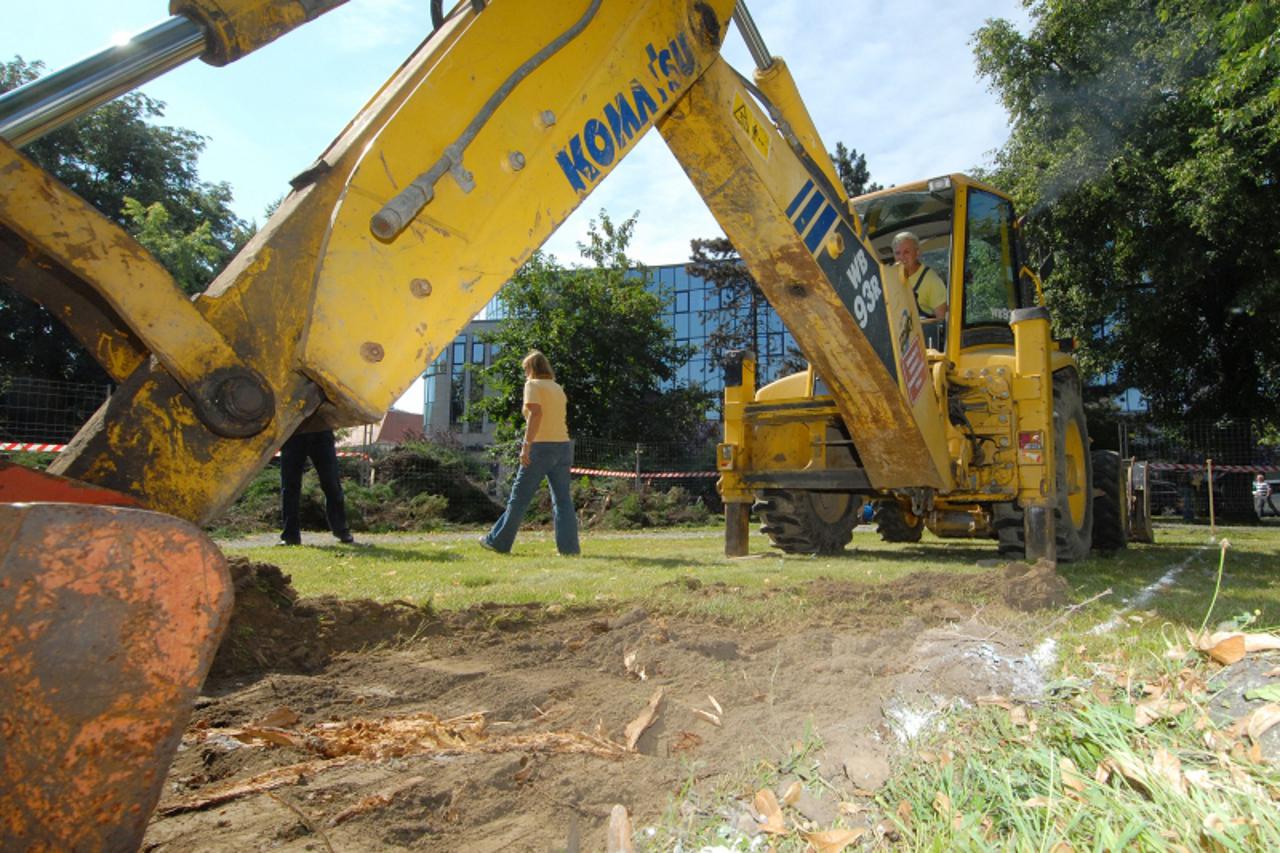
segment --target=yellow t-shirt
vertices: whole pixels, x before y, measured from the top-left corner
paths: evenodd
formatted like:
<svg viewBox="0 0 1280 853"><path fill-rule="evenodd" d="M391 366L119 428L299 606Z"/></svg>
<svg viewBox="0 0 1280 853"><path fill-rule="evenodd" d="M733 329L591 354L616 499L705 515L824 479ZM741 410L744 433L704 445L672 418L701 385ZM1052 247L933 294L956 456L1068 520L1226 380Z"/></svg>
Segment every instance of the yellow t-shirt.
<svg viewBox="0 0 1280 853"><path fill-rule="evenodd" d="M936 308L940 305L948 302L947 288L935 271L922 265L920 269L913 276L907 277L900 263L894 264L892 268L899 280L903 282L905 287L915 295L920 313L925 316L932 317Z"/></svg>
<svg viewBox="0 0 1280 853"><path fill-rule="evenodd" d="M537 433L533 438L533 442L560 442L569 441L566 419L566 396L561 386L552 379L531 379L526 381L523 394L524 413L527 420L529 413L528 405L532 403L540 405L542 414Z"/></svg>

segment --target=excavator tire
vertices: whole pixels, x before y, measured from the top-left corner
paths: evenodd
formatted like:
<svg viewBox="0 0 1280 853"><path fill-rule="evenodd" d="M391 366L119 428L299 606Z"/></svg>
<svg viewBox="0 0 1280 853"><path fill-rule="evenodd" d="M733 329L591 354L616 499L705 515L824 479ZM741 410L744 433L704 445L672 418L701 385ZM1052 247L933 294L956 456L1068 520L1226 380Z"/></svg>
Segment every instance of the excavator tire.
<svg viewBox="0 0 1280 853"><path fill-rule="evenodd" d="M1061 372L1054 377L1053 397L1054 401L1055 451L1057 464L1055 526L1057 559L1062 562L1078 561L1088 557L1092 544L1094 514L1092 458L1087 450L1088 438L1082 399L1078 379L1071 373ZM993 506L993 525L996 531L999 552L1006 556L1020 558L1025 555L1025 529L1022 509L1013 502Z"/></svg>
<svg viewBox="0 0 1280 853"><path fill-rule="evenodd" d="M769 536L773 545L786 553L809 554L835 554L841 552L851 539L852 531L856 527L861 501L854 496L844 493L795 490L766 490L754 506L762 521L761 532Z"/></svg>
<svg viewBox="0 0 1280 853"><path fill-rule="evenodd" d="M884 542L915 543L921 540L924 527L923 519L908 512L896 500L876 501L873 518L877 526L877 531Z"/></svg>
<svg viewBox="0 0 1280 853"><path fill-rule="evenodd" d="M1115 451L1099 450L1092 453L1094 492L1093 506L1093 545L1096 550L1109 551L1125 549L1128 538L1124 515L1125 503L1125 491L1122 479L1122 466L1119 454Z"/></svg>

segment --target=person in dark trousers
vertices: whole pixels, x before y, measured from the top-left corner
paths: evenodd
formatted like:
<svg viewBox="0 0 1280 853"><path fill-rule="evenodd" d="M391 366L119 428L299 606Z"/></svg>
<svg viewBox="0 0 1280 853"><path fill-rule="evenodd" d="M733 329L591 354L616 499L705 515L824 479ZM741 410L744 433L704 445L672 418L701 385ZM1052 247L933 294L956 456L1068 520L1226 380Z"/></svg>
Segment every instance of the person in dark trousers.
<svg viewBox="0 0 1280 853"><path fill-rule="evenodd" d="M332 429L315 432L296 433L282 445L280 462L283 527L280 545L301 545L300 514L301 486L307 458L314 464L325 499L326 515L330 531L341 543L350 544L354 542L347 523L344 494L340 482L335 437Z"/></svg>

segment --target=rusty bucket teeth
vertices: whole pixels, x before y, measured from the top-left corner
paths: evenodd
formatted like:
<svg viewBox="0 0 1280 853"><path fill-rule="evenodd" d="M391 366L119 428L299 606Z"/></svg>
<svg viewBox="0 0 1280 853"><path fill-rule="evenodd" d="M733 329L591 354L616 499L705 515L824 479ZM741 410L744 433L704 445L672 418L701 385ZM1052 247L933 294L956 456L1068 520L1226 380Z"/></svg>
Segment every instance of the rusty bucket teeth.
<svg viewBox="0 0 1280 853"><path fill-rule="evenodd" d="M169 766L232 609L232 591L223 555L198 528L175 517L139 509L52 503L0 504L0 774L0 850L134 850L139 844Z"/></svg>

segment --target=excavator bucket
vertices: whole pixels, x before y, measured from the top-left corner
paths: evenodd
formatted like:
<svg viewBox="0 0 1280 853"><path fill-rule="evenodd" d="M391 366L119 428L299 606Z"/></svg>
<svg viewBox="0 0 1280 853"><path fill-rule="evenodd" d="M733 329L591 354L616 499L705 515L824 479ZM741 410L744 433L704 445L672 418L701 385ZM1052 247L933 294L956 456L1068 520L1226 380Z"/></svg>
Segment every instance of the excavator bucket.
<svg viewBox="0 0 1280 853"><path fill-rule="evenodd" d="M195 700L229 618L233 597L225 560L199 528L172 516L133 508L57 503L0 503L0 774L0 850L136 850Z"/></svg>

